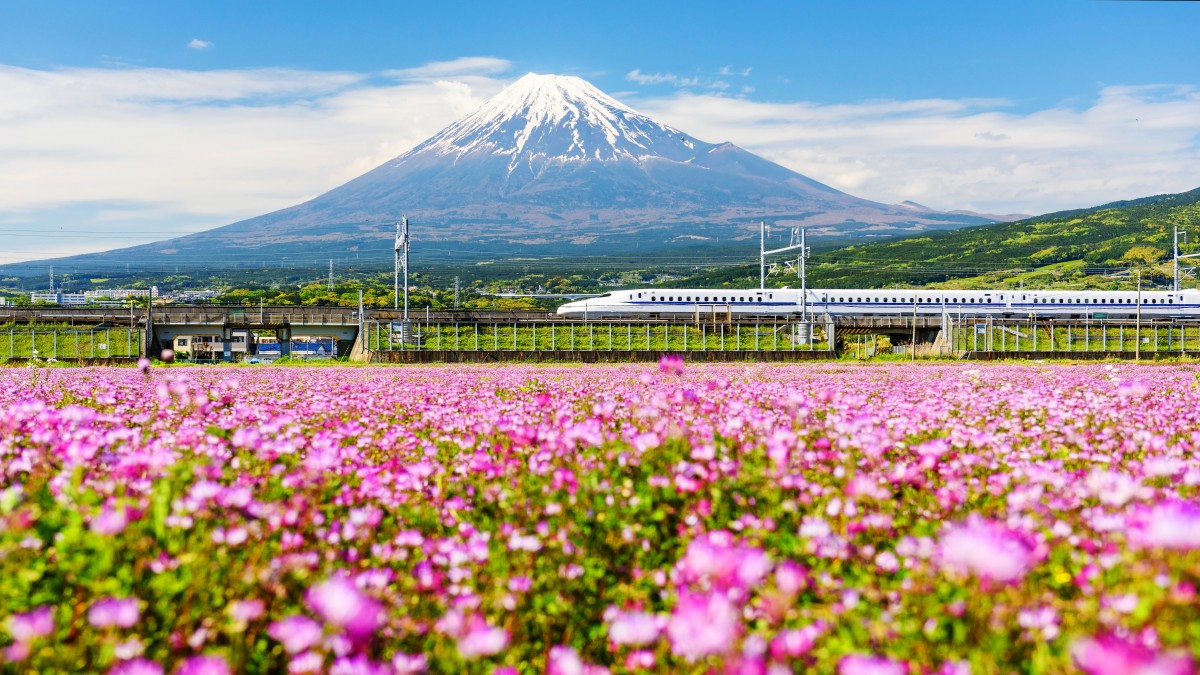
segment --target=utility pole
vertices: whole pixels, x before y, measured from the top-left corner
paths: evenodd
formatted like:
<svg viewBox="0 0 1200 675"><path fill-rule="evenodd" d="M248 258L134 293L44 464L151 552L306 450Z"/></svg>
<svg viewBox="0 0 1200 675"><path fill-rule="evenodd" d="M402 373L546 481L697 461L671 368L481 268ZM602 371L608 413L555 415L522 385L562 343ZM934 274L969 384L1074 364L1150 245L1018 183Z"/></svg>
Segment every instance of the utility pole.
<svg viewBox="0 0 1200 675"><path fill-rule="evenodd" d="M1181 266L1181 261L1196 258L1200 258L1200 253L1195 253L1181 254L1179 250L1179 243L1181 239L1186 245L1187 241L1187 232L1179 230L1178 226L1175 226L1173 265L1174 269L1174 277L1173 290L1177 292L1182 290L1182 282L1184 278L1194 276L1195 267L1187 267Z"/></svg>
<svg viewBox="0 0 1200 675"><path fill-rule="evenodd" d="M765 290L766 262L766 256L799 251L799 272L802 288L801 304L806 308L807 303L806 292L806 267L805 262L811 253L806 245L806 231L797 227L792 228L792 237L788 246L777 249L769 250L765 249L765 239L766 229L765 222L760 222L760 288ZM802 308L802 317L806 310Z"/></svg>
<svg viewBox="0 0 1200 675"><path fill-rule="evenodd" d="M460 278L457 274L454 279L454 307L456 310L459 309L460 305L459 301L460 297Z"/></svg>
<svg viewBox="0 0 1200 675"><path fill-rule="evenodd" d="M327 291L334 291L333 266L333 260L329 258L328 265L328 272Z"/></svg>
<svg viewBox="0 0 1200 675"><path fill-rule="evenodd" d="M408 259L410 246L409 227L408 219L404 217L397 225L395 242L394 309L399 310L399 296L401 276L403 274L404 294L404 304L403 321L407 324L409 318L408 285Z"/></svg>
<svg viewBox="0 0 1200 675"><path fill-rule="evenodd" d="M50 265L49 272L50 284L49 293L54 295L55 291L54 267Z"/></svg>
<svg viewBox="0 0 1200 675"><path fill-rule="evenodd" d="M765 243L765 238L766 230L765 221L760 221L760 289L765 289L765 260L766 256Z"/></svg>
<svg viewBox="0 0 1200 675"><path fill-rule="evenodd" d="M1179 229L1177 225L1174 228L1173 263L1173 290L1177 292L1180 290L1179 246Z"/></svg>
<svg viewBox="0 0 1200 675"><path fill-rule="evenodd" d="M1140 330L1141 324L1142 286L1141 285L1141 272L1139 268L1137 275L1137 293L1136 316L1136 328L1135 332L1136 336L1135 345L1135 360L1140 360L1140 354L1141 334Z"/></svg>
<svg viewBox="0 0 1200 675"><path fill-rule="evenodd" d="M806 261L811 256L811 251L806 245L806 229L801 228L800 234L799 277L800 275L802 295L801 297L802 305L802 310L801 315L802 321L808 321L807 308L807 292Z"/></svg>

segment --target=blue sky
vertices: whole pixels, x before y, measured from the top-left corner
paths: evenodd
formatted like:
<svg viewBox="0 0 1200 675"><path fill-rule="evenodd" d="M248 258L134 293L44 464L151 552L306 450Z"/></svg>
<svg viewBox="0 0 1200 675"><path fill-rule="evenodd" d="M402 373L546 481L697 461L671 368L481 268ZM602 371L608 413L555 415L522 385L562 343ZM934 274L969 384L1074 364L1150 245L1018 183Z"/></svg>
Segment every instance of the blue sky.
<svg viewBox="0 0 1200 675"><path fill-rule="evenodd" d="M1036 213L1200 186L1200 2L1057 0L998 2L526 2L518 3L322 2L58 2L6 0L0 9L0 262L111 248L221 225L308 199L403 152L528 71L578 74L638 109L708 141L728 140L852 194L885 202L909 199L942 209Z"/></svg>

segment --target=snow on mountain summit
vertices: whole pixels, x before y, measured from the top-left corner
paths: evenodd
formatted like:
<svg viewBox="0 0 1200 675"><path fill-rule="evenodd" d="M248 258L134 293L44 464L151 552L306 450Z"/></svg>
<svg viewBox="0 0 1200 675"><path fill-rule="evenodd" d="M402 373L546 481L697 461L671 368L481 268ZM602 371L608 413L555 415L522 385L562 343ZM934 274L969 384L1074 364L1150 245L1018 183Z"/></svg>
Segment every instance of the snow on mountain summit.
<svg viewBox="0 0 1200 675"><path fill-rule="evenodd" d="M396 160L394 166L400 166L413 157L426 155L461 157L487 155L509 157L509 171L529 161L568 161L661 158L684 161L715 146L696 140L677 130L659 123L612 98L579 77L528 73L495 96L473 113L458 121Z"/></svg>

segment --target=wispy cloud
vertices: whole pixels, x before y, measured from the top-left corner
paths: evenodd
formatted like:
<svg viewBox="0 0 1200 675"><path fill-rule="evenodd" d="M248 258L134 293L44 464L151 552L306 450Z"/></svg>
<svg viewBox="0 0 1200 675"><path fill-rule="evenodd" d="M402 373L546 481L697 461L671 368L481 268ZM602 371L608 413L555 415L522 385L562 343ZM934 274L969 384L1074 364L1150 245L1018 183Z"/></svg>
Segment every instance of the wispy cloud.
<svg viewBox="0 0 1200 675"><path fill-rule="evenodd" d="M718 70L718 75L725 77L736 76L747 77L751 74L752 68L748 67L740 69L737 69L730 66L723 66Z"/></svg>
<svg viewBox="0 0 1200 675"><path fill-rule="evenodd" d="M645 85L650 84L670 84L679 87L688 87L697 86L700 82L699 77L683 77L670 73L642 73L639 69L635 69L626 74L625 79L636 83Z"/></svg>
<svg viewBox="0 0 1200 675"><path fill-rule="evenodd" d="M208 41L197 38L193 38L187 45L190 49L199 50L203 50L208 49L214 46L213 43Z"/></svg>
<svg viewBox="0 0 1200 675"><path fill-rule="evenodd" d="M508 72L512 67L512 63L504 59L492 57L473 56L475 57L463 57L447 61L433 62L417 67L392 71L388 71L388 75L402 79L421 79L446 78L471 75L484 76L496 75Z"/></svg>

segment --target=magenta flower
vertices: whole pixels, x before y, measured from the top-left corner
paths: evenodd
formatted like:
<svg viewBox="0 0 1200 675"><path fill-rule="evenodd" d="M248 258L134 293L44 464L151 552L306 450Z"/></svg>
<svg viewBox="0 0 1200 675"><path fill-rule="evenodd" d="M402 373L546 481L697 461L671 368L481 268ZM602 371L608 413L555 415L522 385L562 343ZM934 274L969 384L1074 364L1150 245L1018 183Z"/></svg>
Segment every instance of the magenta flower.
<svg viewBox="0 0 1200 675"><path fill-rule="evenodd" d="M1075 642L1071 648L1071 655L1076 665L1087 675L1194 675L1195 669L1191 658L1184 651L1164 653L1133 643L1113 635L1105 635L1095 638L1088 638Z"/></svg>
<svg viewBox="0 0 1200 675"><path fill-rule="evenodd" d="M938 559L943 567L963 573L973 573L985 580L1001 582L1013 582L1021 579L1035 563L1033 551L1021 536L1005 527L972 513L966 521L949 526L943 532L938 542Z"/></svg>
<svg viewBox="0 0 1200 675"><path fill-rule="evenodd" d="M323 636L322 627L316 622L304 616L294 615L271 624L268 628L268 635L283 644L285 650L290 654L297 654L320 642Z"/></svg>
<svg viewBox="0 0 1200 675"><path fill-rule="evenodd" d="M636 646L650 644L659 638L663 625L662 618L657 615L633 611L628 612L618 612L609 622L608 634L611 642L615 645L631 645Z"/></svg>
<svg viewBox="0 0 1200 675"><path fill-rule="evenodd" d="M722 531L715 531L697 538L690 543L676 567L680 583L691 585L696 584L723 589L735 588L744 590L756 586L771 569L771 562L764 552L756 547L734 543L732 534Z"/></svg>
<svg viewBox="0 0 1200 675"><path fill-rule="evenodd" d="M175 671L175 675L232 675L232 670L223 657L206 655L191 657L185 660Z"/></svg>
<svg viewBox="0 0 1200 675"><path fill-rule="evenodd" d="M1155 505L1148 509L1141 509L1130 519L1134 522L1129 533L1131 544L1140 548L1159 548L1175 550L1192 550L1200 548L1200 506L1192 502L1173 500Z"/></svg>
<svg viewBox="0 0 1200 675"><path fill-rule="evenodd" d="M770 644L770 655L777 660L784 660L801 656L812 650L816 640L825 631L821 624L814 624L799 629L785 630L776 635Z"/></svg>
<svg viewBox="0 0 1200 675"><path fill-rule="evenodd" d="M88 620L90 625L97 628L107 628L111 627L130 628L136 624L140 615L137 598L104 598L93 603L88 610Z"/></svg>
<svg viewBox="0 0 1200 675"><path fill-rule="evenodd" d="M842 658L839 662L837 671L838 675L907 675L909 669L903 663L899 663L883 657L859 655L849 655Z"/></svg>
<svg viewBox="0 0 1200 675"><path fill-rule="evenodd" d="M28 612L22 613L15 613L9 617L7 624L9 634L17 643L27 643L38 637L44 637L53 633L55 625L51 606L40 606Z"/></svg>
<svg viewBox="0 0 1200 675"><path fill-rule="evenodd" d="M679 601L667 624L666 629L673 653L690 661L712 655L727 653L731 650L741 631L741 623L738 611L728 599L715 593L701 596L685 592L680 595Z"/></svg>
<svg viewBox="0 0 1200 675"><path fill-rule="evenodd" d="M163 675L164 671L161 665L153 661L139 658L121 662L115 665L108 671L108 675Z"/></svg>
<svg viewBox="0 0 1200 675"><path fill-rule="evenodd" d="M342 628L352 640L360 642L369 639L381 624L381 605L374 599L364 594L345 576L335 576L309 589L305 597L309 606L329 624Z"/></svg>
<svg viewBox="0 0 1200 675"><path fill-rule="evenodd" d="M343 657L336 660L329 671L329 675L393 675L389 665L375 662L362 655L350 657Z"/></svg>

